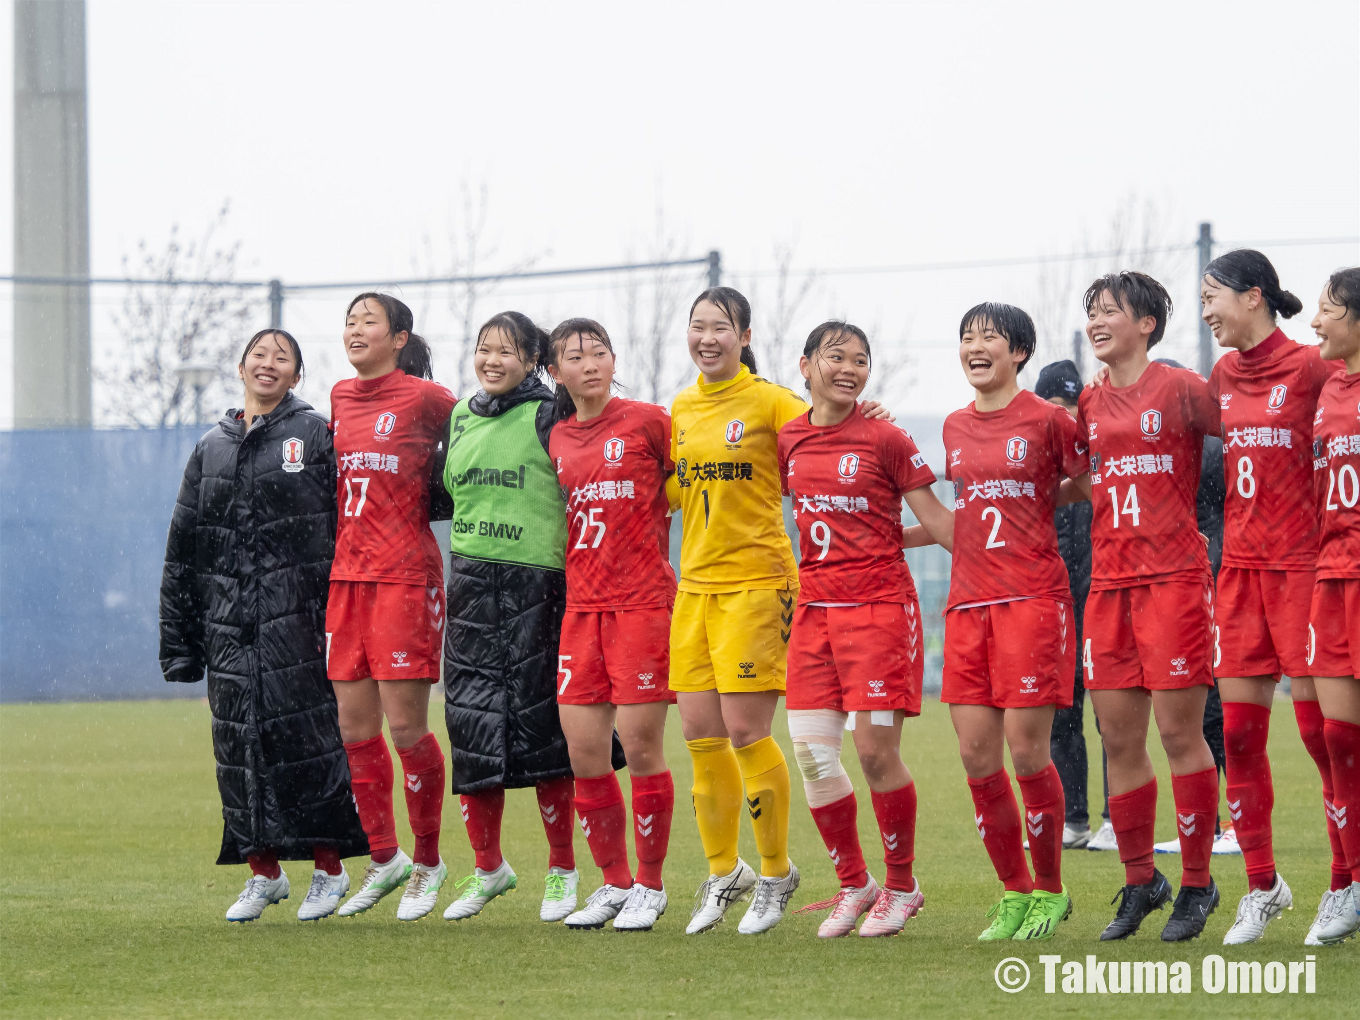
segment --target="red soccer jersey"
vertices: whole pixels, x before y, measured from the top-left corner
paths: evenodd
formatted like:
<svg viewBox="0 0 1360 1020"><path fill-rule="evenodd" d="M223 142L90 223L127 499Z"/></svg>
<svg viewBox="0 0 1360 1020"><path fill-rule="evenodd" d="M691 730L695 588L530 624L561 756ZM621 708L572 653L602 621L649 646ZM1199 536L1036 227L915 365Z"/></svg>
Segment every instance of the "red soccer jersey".
<svg viewBox="0 0 1360 1020"><path fill-rule="evenodd" d="M1079 398L1078 424L1089 446L1093 510L1092 535L1092 591L1098 591L1167 580L1207 580L1210 574L1206 545L1197 528L1196 508L1204 435L1219 433L1221 414L1205 380L1194 372L1153 362L1134 385L1118 389L1108 384L1084 390Z"/></svg>
<svg viewBox="0 0 1360 1020"><path fill-rule="evenodd" d="M334 385L331 395L332 426L337 467L339 512L332 580L391 582L443 587L442 557L429 522L429 487L433 455L456 399L444 386L395 371L374 380L346 379Z"/></svg>
<svg viewBox="0 0 1360 1020"><path fill-rule="evenodd" d="M801 553L799 605L823 601L844 603L905 602L917 596L902 550L902 494L933 483L936 478L908 434L885 420L867 420L858 406L840 425L821 427L811 424L809 412L797 416L779 431L777 448L783 492L792 497Z"/></svg>
<svg viewBox="0 0 1360 1020"><path fill-rule="evenodd" d="M1319 396L1313 432L1313 459L1315 486L1321 513L1321 535L1316 567L1318 579L1360 579L1360 373L1347 375L1340 369L1326 381Z"/></svg>
<svg viewBox="0 0 1360 1020"><path fill-rule="evenodd" d="M973 404L949 415L942 430L947 457L946 476L954 485L954 540L948 608L1025 597L1045 598L1072 603L1068 574L1059 553L1054 513L1060 479L1087 473L1087 448L1070 413L1025 389L1000 411L978 412Z"/></svg>
<svg viewBox="0 0 1360 1020"><path fill-rule="evenodd" d="M613 397L601 415L583 423L573 415L553 426L548 446L566 502L568 541L566 557L567 609L578 611L610 611L673 606L677 584L669 559L669 520L665 481L675 468L670 456L670 418L665 409L650 403Z"/></svg>
<svg viewBox="0 0 1360 1020"><path fill-rule="evenodd" d="M1221 408L1226 488L1222 563L1227 566L1271 570L1314 570L1318 538L1317 511L1312 485L1310 434L1318 396L1326 379L1341 367L1341 362L1322 362L1316 346L1300 345L1278 330L1247 353L1231 351L1216 363L1210 377L1210 390Z"/></svg>

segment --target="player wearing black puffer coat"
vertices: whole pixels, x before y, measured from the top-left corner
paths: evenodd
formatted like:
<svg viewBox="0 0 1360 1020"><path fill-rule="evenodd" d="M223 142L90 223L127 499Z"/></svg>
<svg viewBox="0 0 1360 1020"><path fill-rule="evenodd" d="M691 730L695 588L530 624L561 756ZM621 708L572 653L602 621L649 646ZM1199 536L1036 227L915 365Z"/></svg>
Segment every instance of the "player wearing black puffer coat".
<svg viewBox="0 0 1360 1020"><path fill-rule="evenodd" d="M160 598L160 662L166 681L192 683L207 677L218 785L223 805L224 830L218 864L245 864L248 855L270 852L285 860L312 859L316 847L333 847L341 858L369 852L354 804L347 759L340 735L335 696L326 675L324 618L336 525L334 453L326 419L290 392L273 411L256 419L249 431L234 409L198 442L188 462L170 527Z"/></svg>

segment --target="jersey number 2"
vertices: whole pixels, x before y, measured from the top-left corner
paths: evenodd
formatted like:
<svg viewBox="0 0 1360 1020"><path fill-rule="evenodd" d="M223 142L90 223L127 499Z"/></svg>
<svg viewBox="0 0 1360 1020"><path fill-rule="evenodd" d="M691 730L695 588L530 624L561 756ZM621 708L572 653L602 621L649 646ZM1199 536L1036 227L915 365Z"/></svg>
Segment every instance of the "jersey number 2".
<svg viewBox="0 0 1360 1020"><path fill-rule="evenodd" d="M998 541L997 536L1002 523L1002 515L998 508L988 507L982 511L982 518L985 523L989 514L995 515L995 519L985 545L986 550L1004 547L1007 543L1003 540Z"/></svg>

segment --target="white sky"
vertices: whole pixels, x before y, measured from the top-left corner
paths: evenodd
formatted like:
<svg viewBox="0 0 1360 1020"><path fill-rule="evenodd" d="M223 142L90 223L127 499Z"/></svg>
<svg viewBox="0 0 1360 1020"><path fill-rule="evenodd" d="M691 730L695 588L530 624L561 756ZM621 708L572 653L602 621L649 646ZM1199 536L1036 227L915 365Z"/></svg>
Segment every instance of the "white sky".
<svg viewBox="0 0 1360 1020"><path fill-rule="evenodd" d="M140 238L162 245L173 222L194 234L230 199L229 237L242 241L242 277L373 282L410 275L423 235L445 236L463 181L488 182L498 265L538 254L540 267L608 263L647 253L658 203L688 254L720 248L732 283L771 267L773 245L796 240L799 266L834 268L1015 257L1099 246L1113 213L1131 201L1157 203L1161 241L1193 242L1199 220L1213 221L1216 239L1262 245L1307 310L1284 328L1301 340L1327 272L1360 261L1360 246L1269 247L1269 240L1360 236L1360 5L1350 3L704 4L130 3L93 0L88 17L92 271L114 275ZM875 331L881 361L906 348L914 370L893 401L907 414L943 414L970 398L954 355L960 313L980 299L1010 300L1035 310L1041 270L1029 267L922 273L827 275L795 322L801 334L825 316L845 316ZM301 394L324 409L328 385L343 372L338 333L347 293L290 301L284 322L302 337L314 374ZM556 318L585 313L619 329L618 295L559 281L511 288L487 300L478 317L516 305L551 327ZM1193 254L1159 262L1180 304L1166 350L1193 365ZM3 15L3 186L12 193L12 8ZM0 424L11 416L12 300L0 290ZM446 307L404 294L436 338L452 329ZM112 350L108 311L117 294L96 294L94 329L98 350ZM1069 317L1044 340L1057 344L1081 318L1071 301ZM756 291L758 323L772 286L767 276ZM683 310L673 325L676 349L683 350ZM436 348L437 376L454 376Z"/></svg>

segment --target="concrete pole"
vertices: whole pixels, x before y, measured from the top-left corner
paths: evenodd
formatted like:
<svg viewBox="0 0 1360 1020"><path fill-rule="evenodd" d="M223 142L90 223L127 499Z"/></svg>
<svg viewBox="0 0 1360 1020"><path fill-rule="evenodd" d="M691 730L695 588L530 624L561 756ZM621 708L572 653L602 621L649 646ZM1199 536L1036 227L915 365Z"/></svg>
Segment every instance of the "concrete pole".
<svg viewBox="0 0 1360 1020"><path fill-rule="evenodd" d="M1072 359L1080 376L1084 379L1084 354L1086 343L1084 330L1078 329L1073 332L1072 343Z"/></svg>
<svg viewBox="0 0 1360 1020"><path fill-rule="evenodd" d="M708 265L707 272L709 288L715 288L721 285L721 258L720 251L716 250L711 250L708 254Z"/></svg>
<svg viewBox="0 0 1360 1020"><path fill-rule="evenodd" d="M1193 293L1194 309L1199 310L1200 285L1207 267L1212 258L1212 248L1213 242L1211 224L1205 221L1199 225L1198 252L1198 272ZM1214 361L1214 340L1209 326L1201 317L1198 328L1199 352L1199 373L1207 380L1213 367Z"/></svg>
<svg viewBox="0 0 1360 1020"><path fill-rule="evenodd" d="M89 266L85 8L83 0L16 0L14 7L15 82L14 263L16 276L89 278ZM15 287L14 320L14 419L16 428L88 427L92 422L89 285L21 284Z"/></svg>

